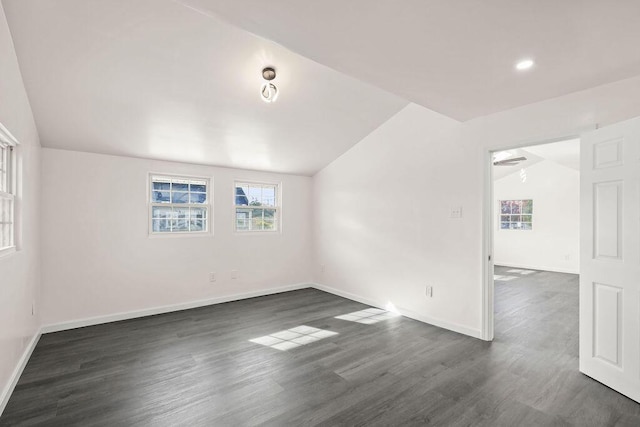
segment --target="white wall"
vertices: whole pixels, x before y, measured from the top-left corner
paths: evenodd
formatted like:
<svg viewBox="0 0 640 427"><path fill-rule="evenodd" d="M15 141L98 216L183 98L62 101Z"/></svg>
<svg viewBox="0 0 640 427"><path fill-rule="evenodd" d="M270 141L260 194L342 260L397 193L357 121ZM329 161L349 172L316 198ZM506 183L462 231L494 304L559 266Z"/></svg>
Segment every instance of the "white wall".
<svg viewBox="0 0 640 427"><path fill-rule="evenodd" d="M316 259L315 280L325 285L380 304L390 300L404 312L428 321L479 337L482 328L483 234L484 179L489 150L509 148L517 144L527 145L575 135L598 124L605 125L640 115L640 77L638 77L469 121L460 124L414 104L407 107L314 177L315 247ZM448 219L448 209L453 206L463 206L463 219ZM426 283L434 286L434 297L428 300L423 294ZM326 264L324 273L319 267Z"/></svg>
<svg viewBox="0 0 640 427"><path fill-rule="evenodd" d="M522 182L518 170L513 173L494 181L494 263L499 265L578 274L579 270L579 247L580 237L579 233L580 205L580 176L579 172L550 160L545 160L526 168L526 181ZM519 200L522 199L533 199L533 230L502 230L499 226L499 200Z"/></svg>
<svg viewBox="0 0 640 427"><path fill-rule="evenodd" d="M21 146L17 149L18 175L17 221L19 233L18 237L19 251L0 258L0 414L14 373L30 341L36 336L39 326L38 315L32 316L32 302L38 307L40 280L39 243L39 221L40 145L30 106L26 94L3 9L0 3L0 121L19 141Z"/></svg>
<svg viewBox="0 0 640 427"><path fill-rule="evenodd" d="M476 238L478 219L465 213L461 219L449 219L449 210L470 198L472 189L465 175L458 172L459 160L469 157L461 142L461 123L416 105L411 104L314 177L314 194L316 269L316 281L347 296L355 296L383 306L390 302L404 314L470 334L477 334L476 319L479 315L480 288L457 285L478 282L478 262L474 257L476 253L468 244ZM426 285L434 286L433 298L425 298ZM472 267L459 269L459 265Z"/></svg>
<svg viewBox="0 0 640 427"><path fill-rule="evenodd" d="M43 149L43 205L42 216L43 238L43 323L47 325L78 320L255 292L264 292L285 286L311 282L310 207L311 177L284 175L50 149ZM147 180L149 172L213 177L214 233L208 236L172 236L148 237L148 193ZM282 183L282 233L235 235L233 228L234 179ZM217 274L216 283L209 283L209 271ZM231 270L238 270L239 278L231 280Z"/></svg>

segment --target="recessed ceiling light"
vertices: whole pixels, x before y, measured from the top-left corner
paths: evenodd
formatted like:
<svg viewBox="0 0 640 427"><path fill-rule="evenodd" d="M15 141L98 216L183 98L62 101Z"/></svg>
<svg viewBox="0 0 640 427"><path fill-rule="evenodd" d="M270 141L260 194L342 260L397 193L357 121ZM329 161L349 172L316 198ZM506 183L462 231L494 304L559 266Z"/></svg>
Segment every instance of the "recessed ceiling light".
<svg viewBox="0 0 640 427"><path fill-rule="evenodd" d="M530 69L534 64L534 61L530 59L526 59L519 61L515 66L516 69L521 71L524 70Z"/></svg>

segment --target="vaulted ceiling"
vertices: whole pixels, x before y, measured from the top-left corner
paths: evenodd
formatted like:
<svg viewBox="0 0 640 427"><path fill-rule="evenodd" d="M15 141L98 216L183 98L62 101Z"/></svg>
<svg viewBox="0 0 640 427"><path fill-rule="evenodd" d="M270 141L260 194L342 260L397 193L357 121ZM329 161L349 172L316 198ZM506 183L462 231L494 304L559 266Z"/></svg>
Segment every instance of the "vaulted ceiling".
<svg viewBox="0 0 640 427"><path fill-rule="evenodd" d="M488 0L326 1L273 0L268 3L251 0L2 0L43 146L76 150L310 175L328 164L412 101L461 121L622 79L640 74L640 24L640 1L558 0ZM275 65L280 96L276 103L265 104L258 95L263 66ZM514 71L514 64L525 57L536 60L533 69L523 72Z"/></svg>
<svg viewBox="0 0 640 427"><path fill-rule="evenodd" d="M640 74L640 24L640 1L636 0L402 0L326 0L322 1L272 0L267 3L257 0L177 0L210 14L214 14L242 28L275 41L300 54L433 110L462 121L627 78ZM527 72L515 72L514 64L524 58L534 59L536 66Z"/></svg>
<svg viewBox="0 0 640 427"><path fill-rule="evenodd" d="M297 174L311 175L332 161L405 106L408 101L294 53L274 43L170 0L20 0L3 2L25 84L43 146L47 147ZM280 90L278 101L267 105L259 96L263 68L268 65L276 66L276 83Z"/></svg>

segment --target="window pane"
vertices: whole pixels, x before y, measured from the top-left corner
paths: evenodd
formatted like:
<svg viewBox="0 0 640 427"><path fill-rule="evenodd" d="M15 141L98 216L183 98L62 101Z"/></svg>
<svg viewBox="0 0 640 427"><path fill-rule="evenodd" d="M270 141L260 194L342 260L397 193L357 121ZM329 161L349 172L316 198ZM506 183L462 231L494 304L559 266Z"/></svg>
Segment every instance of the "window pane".
<svg viewBox="0 0 640 427"><path fill-rule="evenodd" d="M152 191L152 202L157 203L169 203L170 201L170 192L168 191Z"/></svg>
<svg viewBox="0 0 640 427"><path fill-rule="evenodd" d="M275 228L275 218L267 218L265 217L263 224L264 230L274 230Z"/></svg>
<svg viewBox="0 0 640 427"><path fill-rule="evenodd" d="M153 232L170 232L171 230L171 220L169 219L153 219L152 222L152 228Z"/></svg>
<svg viewBox="0 0 640 427"><path fill-rule="evenodd" d="M531 200L523 200L522 205L522 212L524 213L531 214L532 212L533 205L533 201Z"/></svg>
<svg viewBox="0 0 640 427"><path fill-rule="evenodd" d="M171 194L172 198L171 202L174 203L189 203L189 193L187 192L172 192Z"/></svg>
<svg viewBox="0 0 640 427"><path fill-rule="evenodd" d="M0 198L0 222L10 222L11 218L11 200Z"/></svg>
<svg viewBox="0 0 640 427"><path fill-rule="evenodd" d="M522 229L527 230L532 230L532 224L530 223L522 223Z"/></svg>
<svg viewBox="0 0 640 427"><path fill-rule="evenodd" d="M523 222L532 222L532 215L522 215L521 217Z"/></svg>
<svg viewBox="0 0 640 427"><path fill-rule="evenodd" d="M200 219L196 219L198 220L191 219L190 224L190 231L205 231L206 229L206 220Z"/></svg>
<svg viewBox="0 0 640 427"><path fill-rule="evenodd" d="M253 217L251 221L251 230L254 230L259 231L263 230L263 226L264 222L262 218L263 217Z"/></svg>
<svg viewBox="0 0 640 427"><path fill-rule="evenodd" d="M153 184L153 189L156 190L160 190L169 191L170 189L170 182L164 182L154 181Z"/></svg>
<svg viewBox="0 0 640 427"><path fill-rule="evenodd" d="M511 213L510 209L510 205L509 201L501 201L501 213L505 214L509 214Z"/></svg>
<svg viewBox="0 0 640 427"><path fill-rule="evenodd" d="M172 231L175 232L180 232L189 231L189 223L188 219L184 218L185 219L174 219L172 222Z"/></svg>
<svg viewBox="0 0 640 427"><path fill-rule="evenodd" d="M189 188L189 186L188 181L184 180L173 180L172 187L172 191L182 191L187 192Z"/></svg>
<svg viewBox="0 0 640 427"><path fill-rule="evenodd" d="M249 209L236 209L236 229L238 230L245 231L250 230L250 221L251 213Z"/></svg>
<svg viewBox="0 0 640 427"><path fill-rule="evenodd" d="M511 213L514 214L518 214L521 212L520 205L518 201L513 201L511 207Z"/></svg>
<svg viewBox="0 0 640 427"><path fill-rule="evenodd" d="M154 206L152 209L152 218L166 218L168 219L172 217L172 208L170 207L158 207Z"/></svg>
<svg viewBox="0 0 640 427"><path fill-rule="evenodd" d="M236 190L235 201L236 205L248 205L249 203L247 195L248 191L248 187L238 186L236 186Z"/></svg>
<svg viewBox="0 0 640 427"><path fill-rule="evenodd" d="M510 220L510 215L501 215L500 220L502 222L509 222Z"/></svg>
<svg viewBox="0 0 640 427"><path fill-rule="evenodd" d="M511 215L511 222L517 222L521 221L521 216L519 215Z"/></svg>
<svg viewBox="0 0 640 427"><path fill-rule="evenodd" d="M0 224L0 247L7 247L12 246L12 224Z"/></svg>
<svg viewBox="0 0 640 427"><path fill-rule="evenodd" d="M190 185L190 191L193 192L200 192L205 193L206 191L206 185L203 183L196 183L192 182Z"/></svg>
<svg viewBox="0 0 640 427"><path fill-rule="evenodd" d="M249 186L249 194L248 192L249 204L252 206L261 206L262 204L262 188L260 187Z"/></svg>
<svg viewBox="0 0 640 427"><path fill-rule="evenodd" d="M509 222L501 222L501 224L500 228L503 229L509 229L510 225L509 227Z"/></svg>
<svg viewBox="0 0 640 427"><path fill-rule="evenodd" d="M262 200L262 204L266 206L276 206L275 193L275 187L271 186L269 187L264 187L263 190Z"/></svg>
<svg viewBox="0 0 640 427"><path fill-rule="evenodd" d="M190 193L190 203L206 203L206 193Z"/></svg>
<svg viewBox="0 0 640 427"><path fill-rule="evenodd" d="M191 208L190 211L190 218L193 219L205 219L207 216L207 209L203 208Z"/></svg>

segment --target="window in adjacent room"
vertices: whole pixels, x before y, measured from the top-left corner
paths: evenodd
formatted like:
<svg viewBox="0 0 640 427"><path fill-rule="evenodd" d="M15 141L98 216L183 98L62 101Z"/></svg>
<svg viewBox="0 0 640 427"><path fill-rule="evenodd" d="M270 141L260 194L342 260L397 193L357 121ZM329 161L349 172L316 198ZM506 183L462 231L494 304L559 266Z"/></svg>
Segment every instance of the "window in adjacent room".
<svg viewBox="0 0 640 427"><path fill-rule="evenodd" d="M279 229L279 197L277 184L270 184L246 182L236 182L235 187L235 230L239 232L248 232L253 231L257 232L276 231Z"/></svg>
<svg viewBox="0 0 640 427"><path fill-rule="evenodd" d="M499 221L501 230L532 230L533 216L533 200L529 199L524 200L500 200L500 214Z"/></svg>
<svg viewBox="0 0 640 427"><path fill-rule="evenodd" d="M185 177L151 174L150 179L150 234L188 233L207 233L210 229L210 181L206 178Z"/></svg>
<svg viewBox="0 0 640 427"><path fill-rule="evenodd" d="M16 176L15 172L14 151L16 145L16 141L6 129L0 125L0 254L6 253L15 249L15 204Z"/></svg>

